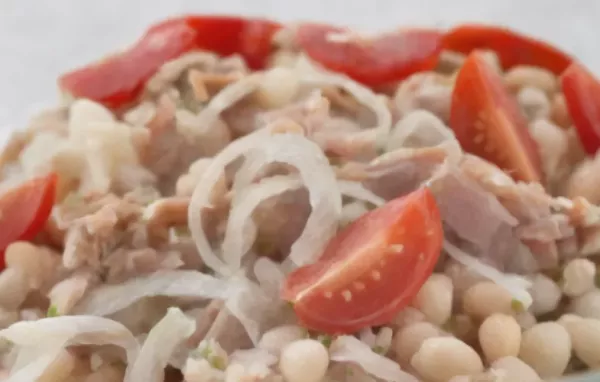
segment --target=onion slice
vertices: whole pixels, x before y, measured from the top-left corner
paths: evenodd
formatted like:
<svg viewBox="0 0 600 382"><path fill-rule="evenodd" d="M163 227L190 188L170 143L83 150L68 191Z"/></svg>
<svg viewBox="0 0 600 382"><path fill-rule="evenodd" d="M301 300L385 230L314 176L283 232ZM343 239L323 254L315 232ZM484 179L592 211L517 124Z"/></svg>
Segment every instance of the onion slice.
<svg viewBox="0 0 600 382"><path fill-rule="evenodd" d="M164 378L164 369L167 365L172 355L176 350L178 346L193 334L196 328L196 322L183 314L179 308L169 308L165 316L152 328L147 337L135 362L131 364L126 372L125 382L136 382L140 381L151 382L162 382Z"/></svg>
<svg viewBox="0 0 600 382"><path fill-rule="evenodd" d="M531 282L517 275L507 275L490 266L483 263L474 257L466 253L446 240L444 240L443 248L452 258L466 267L475 271L481 275L489 279L509 291L515 300L519 301L526 310L532 303L532 298L527 289L531 287Z"/></svg>
<svg viewBox="0 0 600 382"><path fill-rule="evenodd" d="M284 163L296 167L302 180L308 191L312 210L305 227L299 238L293 243L289 257L297 265L303 265L312 262L318 258L331 236L335 233L341 212L341 199L335 175L322 151L315 143L297 134L267 134L272 130L269 126L234 142L216 156L206 170L191 198L188 213L189 227L198 250L207 265L222 275L231 276L240 270L238 264L229 264L215 255L202 228L202 209L210 206L209 199L212 188L227 166L239 157L255 150L265 154L252 157L258 162L250 167L258 174L261 168L271 163Z"/></svg>
<svg viewBox="0 0 600 382"><path fill-rule="evenodd" d="M115 345L125 350L128 364L134 362L138 356L139 344L130 331L123 325L115 321L106 318L91 316L62 316L32 321L24 321L18 322L5 329L0 331L0 337L8 340L19 348L19 355L13 368L10 380L16 382L37 380L54 361L65 346L80 345Z"/></svg>
<svg viewBox="0 0 600 382"><path fill-rule="evenodd" d="M226 299L243 286L232 281L223 280L195 271L175 270L177 271L160 271L148 276L136 278L117 285L105 285L95 289L76 307L75 311L80 314L86 314L98 316L104 316L112 314L126 308L143 298L155 296L184 297L191 297L207 299Z"/></svg>
<svg viewBox="0 0 600 382"><path fill-rule="evenodd" d="M338 186L342 194L353 198L358 200L367 202L376 206L379 207L386 203L385 199L380 197L368 189L360 182L344 180L338 180Z"/></svg>
<svg viewBox="0 0 600 382"><path fill-rule="evenodd" d="M325 71L321 69L317 69L306 57L302 57L299 61L297 69L301 81L306 84L312 85L323 86L323 85L340 87L350 94L357 100L365 106L372 110L375 115L378 123L372 128L376 130L380 147L385 147L387 138L391 132L392 126L392 118L391 113L385 101L385 97L378 95L368 88L349 78L340 74ZM358 134L364 133L360 131Z"/></svg>
<svg viewBox="0 0 600 382"><path fill-rule="evenodd" d="M274 177L262 179L258 184L254 184L247 188L242 192L235 194L227 223L226 232L222 247L223 256L227 264L235 268L240 268L242 257L251 247L256 238L257 229L252 219L252 215L255 209L264 201L272 197L288 191L300 188L302 184L299 178L295 176L276 176Z"/></svg>
<svg viewBox="0 0 600 382"><path fill-rule="evenodd" d="M332 342L330 349L330 360L338 362L345 362L356 363L368 373L382 380L394 382L418 382L417 378L401 370L399 365L390 359L376 353L367 345L356 338L352 336L340 336Z"/></svg>

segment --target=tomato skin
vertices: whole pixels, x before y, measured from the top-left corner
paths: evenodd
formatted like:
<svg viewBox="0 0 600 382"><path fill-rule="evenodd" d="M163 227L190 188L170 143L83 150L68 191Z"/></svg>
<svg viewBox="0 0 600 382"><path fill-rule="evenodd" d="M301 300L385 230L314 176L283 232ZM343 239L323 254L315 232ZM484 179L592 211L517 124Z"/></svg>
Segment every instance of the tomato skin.
<svg viewBox="0 0 600 382"><path fill-rule="evenodd" d="M402 80L415 73L434 69L437 64L441 48L443 34L439 31L430 29L417 29L399 30L378 36L373 39L337 41L331 39L332 35L348 33L344 29L327 25L307 23L299 26L296 37L299 45L308 55L312 59L331 71L340 72L357 81L369 86L377 86Z"/></svg>
<svg viewBox="0 0 600 382"><path fill-rule="evenodd" d="M467 152L474 154L496 164L516 179L528 182L543 182L543 177L540 156L535 142L528 131L527 122L520 110L518 105L505 88L501 77L491 68L487 65L480 53L476 52L470 54L461 68L457 76L451 102L450 125L463 149Z"/></svg>
<svg viewBox="0 0 600 382"><path fill-rule="evenodd" d="M549 44L521 34L504 27L476 24L466 24L454 28L448 31L444 38L444 48L461 53L468 54L477 49L487 49L495 51L498 55L504 70L519 65L527 65L543 67L558 75L568 67L572 60L570 56Z"/></svg>
<svg viewBox="0 0 600 382"><path fill-rule="evenodd" d="M348 226L330 241L321 258L315 263L297 269L287 277L282 290L282 298L293 303L298 318L307 328L330 334L352 333L366 327L380 325L390 322L399 311L409 304L422 285L431 274L441 251L443 236L440 214L431 191L427 188L422 188L406 196L392 200L385 205L362 216Z"/></svg>
<svg viewBox="0 0 600 382"><path fill-rule="evenodd" d="M600 81L593 76L587 69L575 61L560 77L560 82L568 110L583 147L588 154L593 155L597 152L600 147Z"/></svg>
<svg viewBox="0 0 600 382"><path fill-rule="evenodd" d="M58 178L56 174L52 173L47 176L33 179L26 182L0 195L0 251L2 255L0 257L0 266L4 268L4 251L11 243L21 240L31 240L42 230L52 210L54 204L56 193L56 189Z"/></svg>
<svg viewBox="0 0 600 382"><path fill-rule="evenodd" d="M280 24L266 20L223 16L208 16L190 15L166 20L151 27L137 43L127 50L98 62L65 74L58 79L60 88L78 98L87 98L103 104L112 109L118 109L136 100L142 91L146 81L166 62L193 50L200 49L212 51L224 56L238 53L244 57L252 69L263 68L271 51L271 40L274 33L280 28Z"/></svg>

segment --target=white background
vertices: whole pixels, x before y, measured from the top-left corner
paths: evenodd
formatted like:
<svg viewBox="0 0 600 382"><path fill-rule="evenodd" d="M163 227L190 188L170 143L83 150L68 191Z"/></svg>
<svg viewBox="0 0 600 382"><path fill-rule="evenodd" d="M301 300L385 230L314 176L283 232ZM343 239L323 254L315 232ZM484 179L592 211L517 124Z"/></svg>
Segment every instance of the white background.
<svg viewBox="0 0 600 382"><path fill-rule="evenodd" d="M97 58L136 39L149 24L168 15L192 12L234 13L275 17L286 21L311 19L355 26L360 30L382 30L400 25L434 25L449 26L460 21L485 21L508 25L553 42L577 56L594 71L600 74L600 0L346 0L216 0L70 0L0 0L0 141L9 129L21 126L31 112L52 103L56 94L55 78L63 71Z"/></svg>

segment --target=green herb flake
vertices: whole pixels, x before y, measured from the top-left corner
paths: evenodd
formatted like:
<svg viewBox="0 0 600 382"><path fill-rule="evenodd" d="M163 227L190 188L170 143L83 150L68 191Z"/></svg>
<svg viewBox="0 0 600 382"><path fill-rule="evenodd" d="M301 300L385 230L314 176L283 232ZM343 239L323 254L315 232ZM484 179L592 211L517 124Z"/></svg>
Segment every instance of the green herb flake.
<svg viewBox="0 0 600 382"><path fill-rule="evenodd" d="M207 359L212 356L213 353L211 347L207 345L207 346L201 349L200 348L198 353L200 357Z"/></svg>
<svg viewBox="0 0 600 382"><path fill-rule="evenodd" d="M213 368L223 371L226 369L226 363L223 357L217 356L212 356L211 358L210 356L209 362Z"/></svg>
<svg viewBox="0 0 600 382"><path fill-rule="evenodd" d="M350 377L353 376L354 376L354 370L352 368L348 367L346 369L346 375Z"/></svg>
<svg viewBox="0 0 600 382"><path fill-rule="evenodd" d="M514 312L521 313L525 311L526 310L525 307L521 301L517 299L513 298L511 301L511 308Z"/></svg>
<svg viewBox="0 0 600 382"><path fill-rule="evenodd" d="M324 346L328 348L331 344L333 340L333 339L331 336L327 335L319 335L318 337L317 335L317 340L323 344Z"/></svg>
<svg viewBox="0 0 600 382"><path fill-rule="evenodd" d="M377 345L372 348L373 352L374 352L381 355L385 354L385 349L381 346Z"/></svg>
<svg viewBox="0 0 600 382"><path fill-rule="evenodd" d="M57 307L54 305L50 305L47 311L47 312L46 316L49 318L54 317L58 317L59 315Z"/></svg>

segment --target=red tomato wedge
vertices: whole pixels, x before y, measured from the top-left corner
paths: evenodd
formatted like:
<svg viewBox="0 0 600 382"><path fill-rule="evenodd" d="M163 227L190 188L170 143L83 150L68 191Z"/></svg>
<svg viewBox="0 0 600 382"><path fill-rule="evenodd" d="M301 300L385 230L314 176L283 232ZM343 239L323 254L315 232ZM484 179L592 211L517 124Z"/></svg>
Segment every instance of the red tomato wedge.
<svg viewBox="0 0 600 382"><path fill-rule="evenodd" d="M475 52L470 54L461 68L457 76L451 102L450 125L463 149L496 164L518 180L542 182L541 161L535 142L529 133L526 120L515 101L505 88L501 77L487 65L483 57L479 53Z"/></svg>
<svg viewBox="0 0 600 382"><path fill-rule="evenodd" d="M316 24L302 24L297 31L297 42L310 58L330 70L342 73L355 80L369 86L377 86L401 80L417 72L432 70L437 64L442 45L442 39L443 35L440 31L428 29L416 29L400 30L378 36L372 39L360 39L349 35L347 30L332 26Z"/></svg>
<svg viewBox="0 0 600 382"><path fill-rule="evenodd" d="M527 65L543 67L558 75L567 68L572 60L570 56L552 45L518 33L507 28L495 26L473 24L459 26L448 31L444 39L444 49L468 54L477 49L487 49L495 51L498 55L504 70L517 65Z"/></svg>
<svg viewBox="0 0 600 382"><path fill-rule="evenodd" d="M224 56L237 53L243 56L251 68L258 69L264 66L271 51L271 40L274 33L281 27L277 23L265 20L222 16L198 16L190 15L164 21L150 28L139 41L126 51L80 69L65 74L59 78L59 87L76 97L91 99L113 109L117 109L134 101L142 91L146 81L166 62L193 50L200 49L212 51Z"/></svg>
<svg viewBox="0 0 600 382"><path fill-rule="evenodd" d="M52 210L55 199L58 176L53 173L44 177L32 179L0 195L0 239L1 265L4 266L4 251L12 242L20 240L31 240L42 230Z"/></svg>
<svg viewBox="0 0 600 382"><path fill-rule="evenodd" d="M295 270L287 277L282 290L282 298L293 303L295 312L302 323L310 329L332 334L352 333L366 327L380 325L390 322L401 309L408 305L432 272L441 251L443 232L439 209L429 188L422 188L406 196L390 201L385 205L362 216L343 230L328 244L322 257L318 262Z"/></svg>
<svg viewBox="0 0 600 382"><path fill-rule="evenodd" d="M597 79L585 68L581 64L574 62L563 74L560 79L562 89L568 109L570 115L585 151L590 155L594 155L600 147L600 81Z"/></svg>

